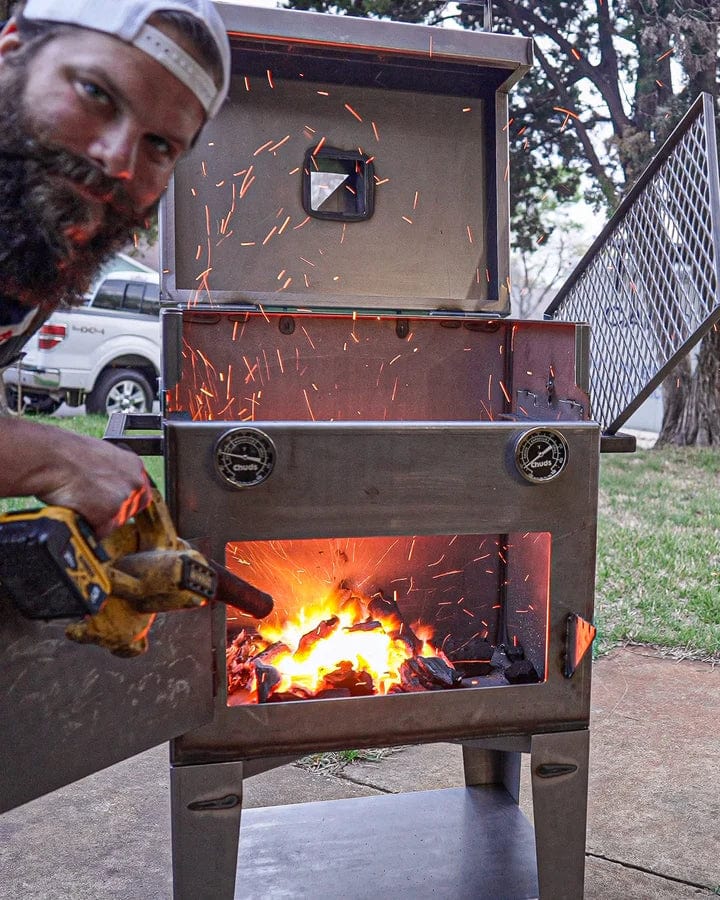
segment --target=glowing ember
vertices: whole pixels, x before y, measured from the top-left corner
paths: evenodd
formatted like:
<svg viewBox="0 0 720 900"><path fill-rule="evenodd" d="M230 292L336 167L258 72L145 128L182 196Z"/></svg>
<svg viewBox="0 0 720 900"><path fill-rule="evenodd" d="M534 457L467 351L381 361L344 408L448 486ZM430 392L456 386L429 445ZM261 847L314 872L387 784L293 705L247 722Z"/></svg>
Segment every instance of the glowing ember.
<svg viewBox="0 0 720 900"><path fill-rule="evenodd" d="M243 629L227 649L228 694L243 691L255 694L259 702L316 698L361 696L448 688L460 685L461 676L444 654L429 643L430 629L426 626L410 625L404 620L396 603L379 594L369 597L349 588L339 588L319 606L301 611L297 619L276 627L263 625L261 633Z"/></svg>

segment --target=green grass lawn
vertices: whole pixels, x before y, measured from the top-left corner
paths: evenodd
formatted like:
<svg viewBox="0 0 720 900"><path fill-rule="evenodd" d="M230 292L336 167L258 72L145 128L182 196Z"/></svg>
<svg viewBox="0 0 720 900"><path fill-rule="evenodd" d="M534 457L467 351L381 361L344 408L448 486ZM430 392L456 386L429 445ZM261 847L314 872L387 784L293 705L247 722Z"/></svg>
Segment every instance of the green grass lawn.
<svg viewBox="0 0 720 900"><path fill-rule="evenodd" d="M705 448L664 449L660 450L641 450L633 454L608 454L601 457L597 574L596 621L599 633L595 651L601 654L620 642L650 643L679 655L720 659L720 450ZM39 416L37 420L99 437L104 433L106 419L100 416L54 418ZM163 460L158 457L145 457L146 466L157 484L163 486ZM36 500L0 500L0 510L36 505Z"/></svg>
<svg viewBox="0 0 720 900"><path fill-rule="evenodd" d="M663 448L601 457L601 465L596 607L599 652L620 641L650 643L701 658L720 658L720 450L707 448Z"/></svg>

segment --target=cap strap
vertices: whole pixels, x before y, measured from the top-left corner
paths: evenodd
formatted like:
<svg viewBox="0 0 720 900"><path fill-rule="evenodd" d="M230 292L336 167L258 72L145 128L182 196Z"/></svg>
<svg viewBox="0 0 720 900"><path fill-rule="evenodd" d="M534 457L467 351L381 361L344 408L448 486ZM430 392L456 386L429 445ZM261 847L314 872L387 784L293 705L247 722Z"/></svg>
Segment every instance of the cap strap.
<svg viewBox="0 0 720 900"><path fill-rule="evenodd" d="M174 75L196 95L207 114L212 107L218 91L213 79L192 57L162 32L146 23L139 31L132 44L156 60Z"/></svg>

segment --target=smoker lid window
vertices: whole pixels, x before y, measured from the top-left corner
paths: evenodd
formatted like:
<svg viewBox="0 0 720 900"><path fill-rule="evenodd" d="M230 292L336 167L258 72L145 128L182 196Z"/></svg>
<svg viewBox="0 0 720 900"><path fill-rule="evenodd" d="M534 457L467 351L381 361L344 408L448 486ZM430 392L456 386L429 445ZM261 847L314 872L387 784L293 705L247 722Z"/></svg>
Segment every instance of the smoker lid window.
<svg viewBox="0 0 720 900"><path fill-rule="evenodd" d="M345 222L366 220L372 216L374 205L374 169L371 156L355 151L348 151L327 147L320 148L316 145L306 151L303 166L303 207L308 214L315 218Z"/></svg>

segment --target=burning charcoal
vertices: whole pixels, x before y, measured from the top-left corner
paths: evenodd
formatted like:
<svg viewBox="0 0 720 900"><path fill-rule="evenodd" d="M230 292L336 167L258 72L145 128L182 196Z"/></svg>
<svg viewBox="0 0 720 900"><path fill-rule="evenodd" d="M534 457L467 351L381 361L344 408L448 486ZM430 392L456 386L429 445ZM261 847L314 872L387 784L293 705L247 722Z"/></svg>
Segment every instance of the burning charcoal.
<svg viewBox="0 0 720 900"><path fill-rule="evenodd" d="M422 643L414 633L403 617L396 601L386 599L380 592L371 598L368 607L369 613L374 617L380 620L394 639L400 639L405 641L411 649L412 654L418 654L422 648Z"/></svg>
<svg viewBox="0 0 720 900"><path fill-rule="evenodd" d="M245 659L251 658L267 646L267 642L255 632L250 630L242 629L232 640L227 649L227 656L239 656Z"/></svg>
<svg viewBox="0 0 720 900"><path fill-rule="evenodd" d="M228 694L232 694L238 691L249 689L252 681L252 677L254 673L254 669L251 663L246 662L233 665L232 669L228 668L227 679L227 690Z"/></svg>
<svg viewBox="0 0 720 900"><path fill-rule="evenodd" d="M492 670L491 660L493 655L494 649L492 645L478 637L473 637L459 644L451 637L443 643L443 650L448 658L464 677L481 676L488 675Z"/></svg>
<svg viewBox="0 0 720 900"><path fill-rule="evenodd" d="M253 658L267 664L271 663L279 656L291 652L289 646L280 641L276 641L268 646Z"/></svg>
<svg viewBox="0 0 720 900"><path fill-rule="evenodd" d="M349 690L352 696L368 696L375 693L372 677L367 671L355 671L351 662L347 661L341 661L336 669L324 676L323 683L324 688L330 689L343 688Z"/></svg>
<svg viewBox="0 0 720 900"><path fill-rule="evenodd" d="M406 632L393 631L388 634L394 641L402 643L408 656L413 656L419 653L422 648L422 644L408 628Z"/></svg>
<svg viewBox="0 0 720 900"><path fill-rule="evenodd" d="M256 660L253 663L255 670L257 685L258 703L267 702L273 689L281 681L281 674L277 669L260 661Z"/></svg>
<svg viewBox="0 0 720 900"><path fill-rule="evenodd" d="M342 612L346 613L354 620L358 621L366 617L366 610L368 602L368 598L364 597L342 583L339 588L340 594L338 607Z"/></svg>
<svg viewBox="0 0 720 900"><path fill-rule="evenodd" d="M355 624L344 629L347 632L362 632L371 631L379 629L382 629L382 623L376 620L369 619Z"/></svg>
<svg viewBox="0 0 720 900"><path fill-rule="evenodd" d="M337 616L333 616L330 618L322 621L311 631L301 637L296 651L294 654L294 658L301 661L309 656L315 644L319 641L328 637L335 632L339 625L339 620Z"/></svg>
<svg viewBox="0 0 720 900"><path fill-rule="evenodd" d="M231 642L226 651L227 690L229 694L249 688L251 684L254 671L251 661L252 657L256 655L263 642L256 634L247 632L243 629Z"/></svg>
<svg viewBox="0 0 720 900"><path fill-rule="evenodd" d="M413 657L403 663L403 667L407 666L417 677L424 688L429 690L454 687L459 685L462 679L461 674L437 657Z"/></svg>
<svg viewBox="0 0 720 900"><path fill-rule="evenodd" d="M425 691L426 689L418 675L409 664L410 660L406 660L401 665L399 670L400 678L400 685L398 689L390 689L394 693L399 691L406 692L414 692Z"/></svg>
<svg viewBox="0 0 720 900"><path fill-rule="evenodd" d="M531 662L526 659L513 661L504 671L504 676L510 684L526 684L537 683L540 681L540 677Z"/></svg>
<svg viewBox="0 0 720 900"><path fill-rule="evenodd" d="M287 691L282 691L271 693L267 700L268 703L281 702L298 701L308 699L312 696L309 692L303 691L294 687Z"/></svg>
<svg viewBox="0 0 720 900"><path fill-rule="evenodd" d="M352 695L349 690L345 688L322 689L313 695L312 699L327 699L348 698Z"/></svg>

